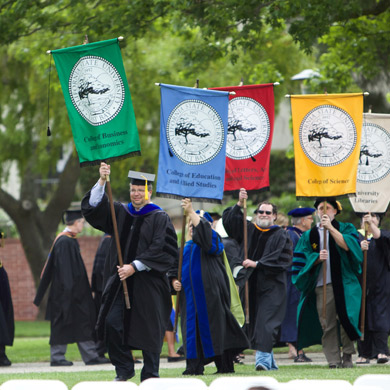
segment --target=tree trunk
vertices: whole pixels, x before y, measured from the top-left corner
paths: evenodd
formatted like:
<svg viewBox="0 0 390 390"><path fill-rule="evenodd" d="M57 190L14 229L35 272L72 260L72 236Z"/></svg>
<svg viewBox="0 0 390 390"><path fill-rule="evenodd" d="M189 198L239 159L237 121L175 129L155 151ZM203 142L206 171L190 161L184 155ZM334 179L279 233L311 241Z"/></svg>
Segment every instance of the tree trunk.
<svg viewBox="0 0 390 390"><path fill-rule="evenodd" d="M40 276L53 241L64 210L68 208L73 198L79 175L79 165L77 156L74 153L68 160L64 170L60 175L58 185L51 198L45 210L41 211L38 206L34 194L34 178L27 168L22 181L20 199L21 200L17 200L3 190L0 190L0 205L7 213L15 223L19 233L22 245L34 279L35 285L39 286ZM46 299L40 307L39 317L41 318L46 309Z"/></svg>

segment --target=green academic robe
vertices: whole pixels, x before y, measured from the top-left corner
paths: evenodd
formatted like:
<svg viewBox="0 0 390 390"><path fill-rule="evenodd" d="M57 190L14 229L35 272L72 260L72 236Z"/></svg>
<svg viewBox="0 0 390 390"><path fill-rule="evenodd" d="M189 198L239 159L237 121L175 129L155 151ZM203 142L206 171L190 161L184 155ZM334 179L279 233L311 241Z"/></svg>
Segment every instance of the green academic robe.
<svg viewBox="0 0 390 390"><path fill-rule="evenodd" d="M329 234L329 246L332 284L334 292L337 313L340 321L349 338L354 341L360 337L360 332L358 328L362 292L358 277L361 272L361 267L363 256L360 246L357 232L352 224L339 222L335 220L331 222L340 232L350 250L346 251L337 246L333 238ZM321 344L322 332L317 310L315 290L319 274L322 270L322 264L314 265L319 256L319 235L317 227L313 227L310 231L304 232L294 251L292 281L301 292L300 301L298 307L297 321L298 329L298 350L316 344Z"/></svg>

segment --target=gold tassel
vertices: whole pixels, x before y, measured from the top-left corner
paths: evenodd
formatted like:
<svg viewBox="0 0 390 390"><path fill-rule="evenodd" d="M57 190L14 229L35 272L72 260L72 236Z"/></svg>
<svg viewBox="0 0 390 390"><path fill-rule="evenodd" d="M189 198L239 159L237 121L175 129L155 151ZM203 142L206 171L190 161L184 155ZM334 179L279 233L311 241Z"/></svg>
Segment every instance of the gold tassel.
<svg viewBox="0 0 390 390"><path fill-rule="evenodd" d="M145 179L145 200L148 200L149 199L148 190L148 184L147 180L145 176L141 175L142 178Z"/></svg>

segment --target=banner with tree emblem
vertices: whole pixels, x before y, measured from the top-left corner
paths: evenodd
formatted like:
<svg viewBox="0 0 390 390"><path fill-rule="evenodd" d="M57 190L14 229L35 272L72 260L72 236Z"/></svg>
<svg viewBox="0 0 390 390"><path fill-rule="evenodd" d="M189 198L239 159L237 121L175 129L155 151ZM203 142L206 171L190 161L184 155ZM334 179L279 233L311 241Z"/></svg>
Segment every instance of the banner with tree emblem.
<svg viewBox="0 0 390 390"><path fill-rule="evenodd" d="M359 159L363 112L363 94L359 93L352 94L304 95L291 95L291 103L295 160L296 190L296 197L301 198L341 196L356 193L356 178Z"/></svg>
<svg viewBox="0 0 390 390"><path fill-rule="evenodd" d="M383 114L365 113L363 116L363 123L359 162L357 174L357 182L356 197L351 197L350 202L355 212L362 213L373 212L382 213L386 212L390 198L390 114Z"/></svg>
<svg viewBox="0 0 390 390"><path fill-rule="evenodd" d="M229 118L227 134L225 180L224 191L231 191L243 188L247 190L269 190L269 165L274 123L274 97L273 84L264 84L262 85L252 85L212 88L214 90L233 91L236 95L229 95Z"/></svg>
<svg viewBox="0 0 390 390"><path fill-rule="evenodd" d="M66 48L52 51L63 92L74 139L81 166L99 164L103 159L105 161L129 157L133 155L140 155L140 145L133 107L119 46L118 39L104 41Z"/></svg>
<svg viewBox="0 0 390 390"><path fill-rule="evenodd" d="M161 84L161 112L159 166L156 192L157 196L181 199L187 197L210 202L220 203L223 197L223 191L225 170L226 138L228 119L228 92L215 91Z"/></svg>

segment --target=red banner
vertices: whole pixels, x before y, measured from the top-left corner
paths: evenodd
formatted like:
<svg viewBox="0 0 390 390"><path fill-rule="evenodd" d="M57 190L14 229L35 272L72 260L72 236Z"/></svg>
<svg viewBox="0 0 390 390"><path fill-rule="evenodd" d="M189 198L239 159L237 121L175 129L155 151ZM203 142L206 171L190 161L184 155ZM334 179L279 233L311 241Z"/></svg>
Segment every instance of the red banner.
<svg viewBox="0 0 390 390"><path fill-rule="evenodd" d="M226 151L226 162L224 191L233 191L242 188L249 190L269 190L269 164L274 122L274 102L273 83L268 84L225 87L211 89L226 91L234 91L236 95L229 95L229 116Z"/></svg>

